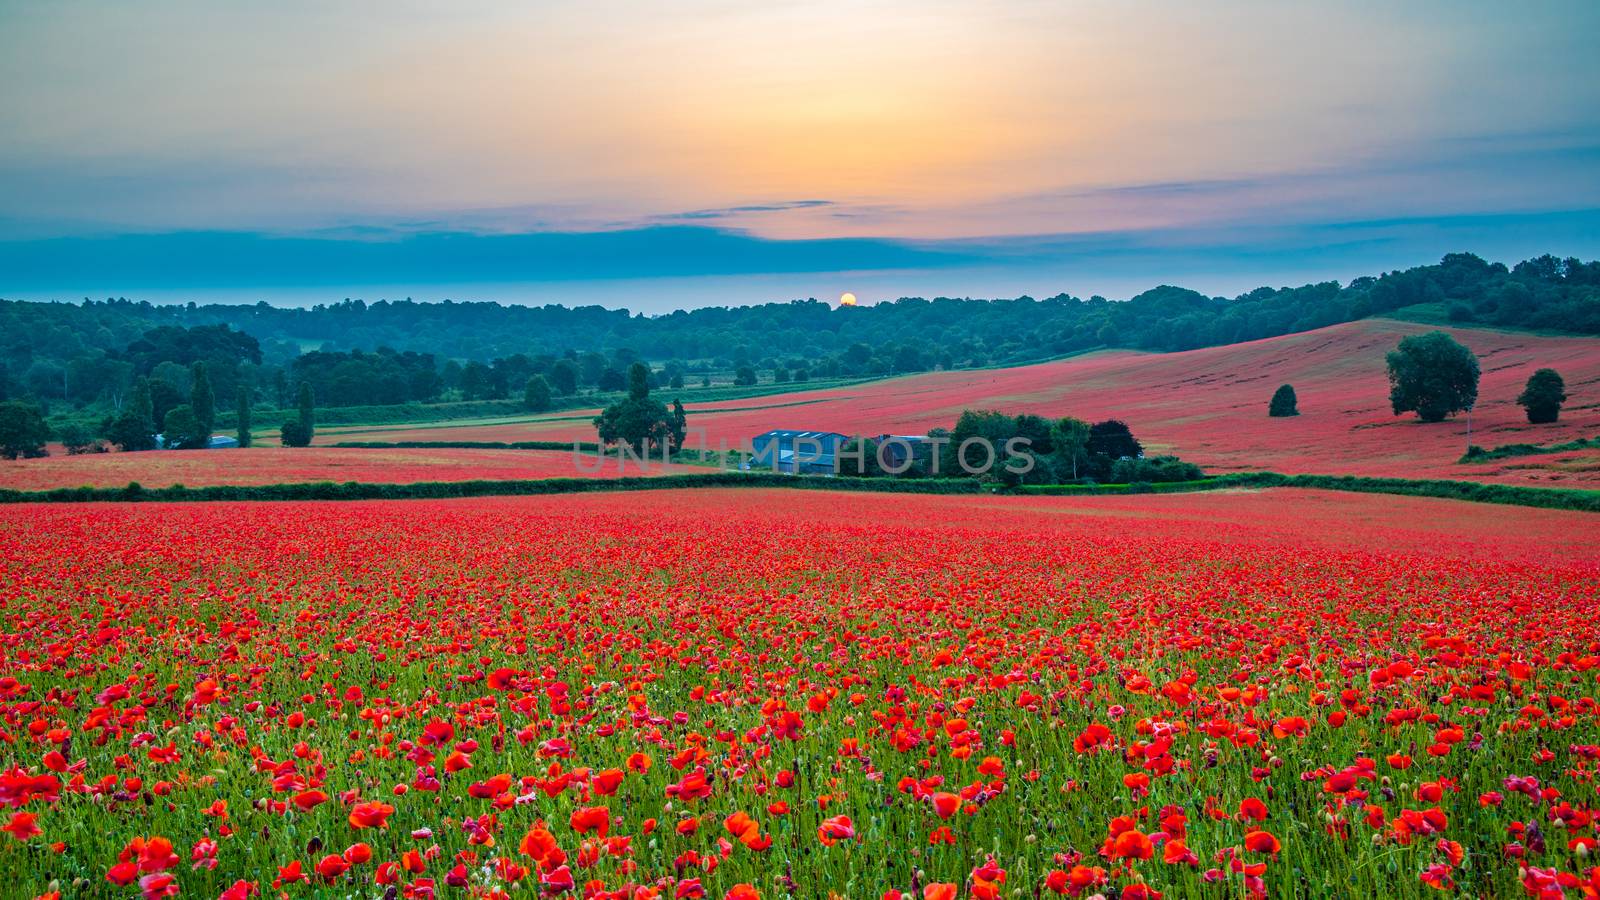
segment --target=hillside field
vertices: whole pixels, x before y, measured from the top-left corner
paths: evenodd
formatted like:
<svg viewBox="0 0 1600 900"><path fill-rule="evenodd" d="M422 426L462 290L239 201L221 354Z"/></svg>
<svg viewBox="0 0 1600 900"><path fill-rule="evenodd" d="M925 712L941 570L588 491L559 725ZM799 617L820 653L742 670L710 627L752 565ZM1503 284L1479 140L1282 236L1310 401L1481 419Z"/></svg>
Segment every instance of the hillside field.
<svg viewBox="0 0 1600 900"><path fill-rule="evenodd" d="M929 373L828 390L691 406L690 425L704 428L713 448L720 439L735 447L769 428L829 430L850 434L917 433L952 424L963 409L984 408L1095 420L1114 417L1126 420L1151 452L1174 452L1215 472L1248 470L1476 480L1518 484L1580 486L1600 484L1600 451L1508 459L1489 464L1457 465L1469 441L1465 416L1432 425L1390 413L1384 357L1402 337L1434 329L1430 326L1375 318L1261 341L1168 354L1105 352L1018 368ZM1600 435L1600 340L1471 329L1446 329L1479 356L1482 376L1470 441L1483 446L1518 442L1544 444ZM322 441L359 440L593 440L593 430L585 418L566 411L560 417L440 428L350 428L318 436ZM1540 367L1553 367L1564 375L1570 400L1557 424L1532 426L1514 401L1530 373ZM1271 393L1282 382L1295 385L1301 416L1276 420L1265 415Z"/></svg>
<svg viewBox="0 0 1600 900"><path fill-rule="evenodd" d="M38 459L0 462L0 488L29 491L81 486L120 487L134 481L149 489L179 484L190 487L316 482L404 483L436 481L508 480L692 473L701 469L677 465L629 466L624 474L615 461L584 455L581 467L571 451L414 448L397 449L289 448L278 446L254 446L246 449L157 451L70 456L58 454Z"/></svg>

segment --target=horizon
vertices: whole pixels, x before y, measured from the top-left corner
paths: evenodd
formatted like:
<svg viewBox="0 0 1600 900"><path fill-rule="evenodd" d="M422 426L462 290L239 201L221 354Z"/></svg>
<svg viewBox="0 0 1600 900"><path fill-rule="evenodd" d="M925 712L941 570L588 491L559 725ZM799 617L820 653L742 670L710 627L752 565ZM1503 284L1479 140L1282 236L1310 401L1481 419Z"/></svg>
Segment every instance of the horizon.
<svg viewBox="0 0 1600 900"><path fill-rule="evenodd" d="M492 4L333 9L301 3L266 11L183 2L136 10L114 5L12 7L0 16L0 113L15 126L0 147L0 296L40 299L149 295L179 302L304 302L364 293L621 307L651 312L856 294L865 305L901 296L1116 295L1166 282L1224 296L1259 285L1312 283L1422 264L1459 249L1502 261L1540 253L1600 257L1600 63L1588 46L1600 9L1577 1L1514 11L1497 5L1430 3L1341 13L1246 2L1149 14L1101 4L872 3L750 8L703 0L666 9L632 6L622 15L571 2L508 10Z"/></svg>

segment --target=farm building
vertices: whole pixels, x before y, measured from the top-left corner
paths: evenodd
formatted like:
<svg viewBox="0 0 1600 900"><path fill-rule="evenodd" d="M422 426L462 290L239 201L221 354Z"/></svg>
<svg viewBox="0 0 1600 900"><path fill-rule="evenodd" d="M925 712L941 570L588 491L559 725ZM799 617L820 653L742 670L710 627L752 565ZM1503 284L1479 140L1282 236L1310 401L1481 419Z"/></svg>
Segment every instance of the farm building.
<svg viewBox="0 0 1600 900"><path fill-rule="evenodd" d="M902 435L880 434L871 439L880 450L880 461L884 468L892 472L897 472L907 468L909 462L927 462L932 454L933 446L926 435Z"/></svg>
<svg viewBox="0 0 1600 900"><path fill-rule="evenodd" d="M216 449L237 448L239 444L236 438L223 435L212 435L209 439L207 449ZM174 449L168 446L164 433L153 435L157 449Z"/></svg>
<svg viewBox="0 0 1600 900"><path fill-rule="evenodd" d="M849 436L834 432L784 429L776 429L756 436L750 440L751 458L743 467L752 470L764 469L794 474L834 474L838 452L851 440Z"/></svg>

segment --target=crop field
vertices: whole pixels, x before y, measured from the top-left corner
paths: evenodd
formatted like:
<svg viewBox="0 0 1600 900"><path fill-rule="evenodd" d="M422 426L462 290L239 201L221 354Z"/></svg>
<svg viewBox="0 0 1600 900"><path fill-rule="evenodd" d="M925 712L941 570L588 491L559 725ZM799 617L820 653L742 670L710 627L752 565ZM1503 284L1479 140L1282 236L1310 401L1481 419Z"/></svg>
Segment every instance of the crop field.
<svg viewBox="0 0 1600 900"><path fill-rule="evenodd" d="M922 433L931 427L950 426L964 409L984 407L1049 416L1125 420L1153 451L1176 453L1213 471L1265 470L1300 473L1464 479L1515 484L1580 487L1600 484L1600 451L1585 451L1560 460L1533 456L1486 465L1457 465L1469 441L1465 417L1431 425L1390 413L1384 356L1404 337L1433 327L1388 320L1365 320L1261 341L1169 354L1107 352L1025 367L923 374L836 389L690 406L690 425L704 429L713 448L720 439L736 447L772 427L832 430L849 434ZM1593 339L1549 337L1478 329L1446 329L1478 355L1482 372L1478 407L1472 418L1471 443L1487 446L1519 442L1546 444L1600 435L1600 354ZM590 440L595 435L587 419L565 412L548 420L438 428L345 429L322 440ZM1529 374L1548 366L1564 374L1570 399L1559 424L1532 426L1514 401ZM1301 416L1274 420L1265 414L1269 397L1282 382L1296 386Z"/></svg>
<svg viewBox="0 0 1600 900"><path fill-rule="evenodd" d="M604 462L586 455L579 464L570 451L409 448L403 449L290 448L262 446L243 449L215 450L181 450L68 456L59 454L32 460L0 461L0 488L31 490L86 486L118 487L135 481L148 488L181 484L190 487L333 481L337 482L402 483L433 481L498 480L617 476L620 471L616 459ZM626 475L698 471L692 468L655 462L647 468L629 465Z"/></svg>
<svg viewBox="0 0 1600 900"><path fill-rule="evenodd" d="M1585 514L1295 490L1061 499L694 490L460 501L19 505L0 509L0 817L0 897L311 897L858 898L1432 896L1585 896L1600 888L1594 857L1600 643L1589 624L1600 602L1600 537Z"/></svg>

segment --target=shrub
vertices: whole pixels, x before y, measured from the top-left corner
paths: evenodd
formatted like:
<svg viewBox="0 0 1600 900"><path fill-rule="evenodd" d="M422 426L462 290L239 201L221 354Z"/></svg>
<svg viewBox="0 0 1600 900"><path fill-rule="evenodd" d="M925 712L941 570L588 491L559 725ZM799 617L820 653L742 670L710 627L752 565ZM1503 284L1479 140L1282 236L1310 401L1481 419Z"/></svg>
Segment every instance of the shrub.
<svg viewBox="0 0 1600 900"><path fill-rule="evenodd" d="M99 443L90 430L81 424L74 422L61 426L57 431L57 436L67 451L68 455L80 455L98 451Z"/></svg>
<svg viewBox="0 0 1600 900"><path fill-rule="evenodd" d="M1283 384L1276 391L1272 397L1269 406L1269 417L1288 417L1299 416L1296 393L1292 385Z"/></svg>
<svg viewBox="0 0 1600 900"><path fill-rule="evenodd" d="M1122 458L1113 463L1111 470L1111 481L1124 484L1196 481L1205 477L1199 466L1172 456L1157 456L1148 458Z"/></svg>
<svg viewBox="0 0 1600 900"><path fill-rule="evenodd" d="M312 438L311 430L304 425L299 419L292 419L283 423L281 430L281 444L286 447L305 447L310 445Z"/></svg>
<svg viewBox="0 0 1600 900"><path fill-rule="evenodd" d="M1542 368L1531 375L1516 402L1524 408L1529 422L1536 424L1554 423L1558 420L1561 407L1567 398L1563 378L1554 369Z"/></svg>
<svg viewBox="0 0 1600 900"><path fill-rule="evenodd" d="M36 405L22 401L9 401L0 404L0 455L7 459L46 457L45 442L49 439L50 431L40 410Z"/></svg>

